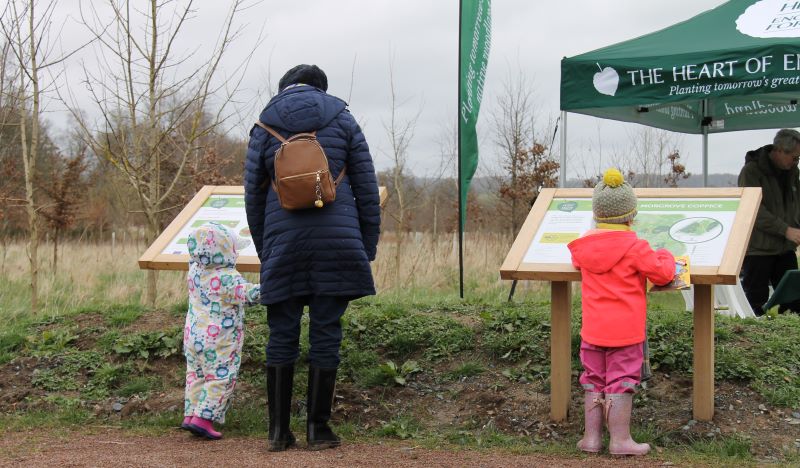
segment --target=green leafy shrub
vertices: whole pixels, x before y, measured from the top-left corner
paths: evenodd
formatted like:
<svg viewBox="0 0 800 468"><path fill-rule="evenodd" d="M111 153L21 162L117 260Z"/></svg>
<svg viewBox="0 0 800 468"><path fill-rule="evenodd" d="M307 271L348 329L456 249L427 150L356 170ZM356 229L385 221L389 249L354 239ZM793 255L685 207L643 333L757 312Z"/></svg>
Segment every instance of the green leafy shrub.
<svg viewBox="0 0 800 468"><path fill-rule="evenodd" d="M88 380L105 361L101 354L91 351L85 352L72 352L52 358L46 365L34 370L31 380L33 386L49 391L73 391L81 389L83 380Z"/></svg>
<svg viewBox="0 0 800 468"><path fill-rule="evenodd" d="M44 356L62 353L70 349L73 342L79 338L72 328L52 328L44 330L37 334L26 337L27 343L27 348L30 349L32 354L39 356Z"/></svg>
<svg viewBox="0 0 800 468"><path fill-rule="evenodd" d="M795 407L800 401L800 377L798 377L797 369L793 370L786 366L775 364L768 364L757 369L756 376L756 381L753 387L767 399L769 403L776 406L789 407Z"/></svg>
<svg viewBox="0 0 800 468"><path fill-rule="evenodd" d="M664 371L688 372L691 368L693 360L693 323L690 316L686 314L674 315L661 314L648 321L648 330L647 335L649 340L650 354L650 360L652 368Z"/></svg>
<svg viewBox="0 0 800 468"><path fill-rule="evenodd" d="M716 346L715 363L715 380L737 380L748 381L752 379L756 376L756 369L747 351L735 346L721 345Z"/></svg>
<svg viewBox="0 0 800 468"><path fill-rule="evenodd" d="M516 367L504 369L501 374L510 380L523 382L544 381L548 381L550 372L550 368L549 364L529 360L524 363Z"/></svg>
<svg viewBox="0 0 800 468"><path fill-rule="evenodd" d="M380 358L375 351L362 349L346 338L342 341L341 354L340 374L349 376L352 381L365 386L368 379L371 384L366 386L373 386L383 384L381 383L375 383L375 369L377 369Z"/></svg>
<svg viewBox="0 0 800 468"><path fill-rule="evenodd" d="M121 336L116 338L112 347L113 352L124 356L141 358L146 360L153 356L165 358L179 353L182 342L182 329L174 329L170 331L160 331L126 335Z"/></svg>
<svg viewBox="0 0 800 468"><path fill-rule="evenodd" d="M514 362L523 359L527 359L543 363L547 358L550 339L551 326L548 315L532 308L514 308L497 311L493 313L485 311L480 314L483 321L483 344L486 350L494 356Z"/></svg>
<svg viewBox="0 0 800 468"><path fill-rule="evenodd" d="M414 374L421 372L421 369L416 361L410 360L405 362L399 367L392 361L388 361L381 365L380 369L387 378L392 380L396 385L405 386L408 378Z"/></svg>
<svg viewBox="0 0 800 468"><path fill-rule="evenodd" d="M378 349L384 351L388 357L405 359L420 351L426 359L435 359L446 357L473 346L475 334L473 330L450 318L434 314L423 314L406 311L401 315L392 306L379 310L370 310L344 321L345 333L359 346L371 349Z"/></svg>
<svg viewBox="0 0 800 468"><path fill-rule="evenodd" d="M118 330L109 330L102 335L97 339L96 346L99 350L105 353L114 353L113 349L116 342L121 336L121 332Z"/></svg>
<svg viewBox="0 0 800 468"><path fill-rule="evenodd" d="M105 362L98 366L94 371L82 392L84 396L90 399L95 400L106 398L111 394L112 390L118 387L129 375L131 371L131 366L127 363L121 364L116 364Z"/></svg>
<svg viewBox="0 0 800 468"><path fill-rule="evenodd" d="M382 425L380 429L377 431L380 436L387 437L393 437L405 440L420 437L421 427L419 422L408 416L399 416Z"/></svg>

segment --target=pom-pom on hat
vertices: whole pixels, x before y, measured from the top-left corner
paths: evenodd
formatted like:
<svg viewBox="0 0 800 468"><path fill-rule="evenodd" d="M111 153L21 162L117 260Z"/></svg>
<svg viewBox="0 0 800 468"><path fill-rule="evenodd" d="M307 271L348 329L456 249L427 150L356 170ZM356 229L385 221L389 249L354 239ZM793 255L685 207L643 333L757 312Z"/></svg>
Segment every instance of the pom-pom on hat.
<svg viewBox="0 0 800 468"><path fill-rule="evenodd" d="M621 172L614 168L606 170L601 181L595 186L592 199L593 213L595 221L602 223L623 224L633 220L637 213L637 198L632 188L625 180Z"/></svg>

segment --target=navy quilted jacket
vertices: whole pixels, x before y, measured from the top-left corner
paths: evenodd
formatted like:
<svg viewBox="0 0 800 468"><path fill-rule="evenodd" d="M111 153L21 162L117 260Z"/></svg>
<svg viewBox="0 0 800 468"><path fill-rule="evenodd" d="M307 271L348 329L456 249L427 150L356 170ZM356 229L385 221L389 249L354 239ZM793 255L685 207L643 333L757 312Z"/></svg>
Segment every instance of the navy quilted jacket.
<svg viewBox="0 0 800 468"><path fill-rule="evenodd" d="M318 140L326 152L333 178L337 177L346 163L346 173L338 187L336 201L321 208L290 211L282 209L269 181L274 177L274 155L281 142L256 125L252 128L247 151L244 177L247 219L261 263L261 304L273 304L297 296L344 296L350 300L375 293L370 261L375 259L380 227L380 211L377 181L372 159L364 135L343 101L314 87L302 85L288 88L271 99L259 117L261 121L286 137L302 132L316 131Z"/></svg>

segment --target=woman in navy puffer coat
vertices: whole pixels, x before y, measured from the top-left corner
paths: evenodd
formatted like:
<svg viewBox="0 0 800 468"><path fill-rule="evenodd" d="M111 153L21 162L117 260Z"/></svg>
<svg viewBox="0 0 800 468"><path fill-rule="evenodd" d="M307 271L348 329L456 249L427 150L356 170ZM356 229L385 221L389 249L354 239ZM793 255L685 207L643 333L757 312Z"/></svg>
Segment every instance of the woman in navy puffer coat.
<svg viewBox="0 0 800 468"><path fill-rule="evenodd" d="M336 178L346 165L345 175L338 187L336 201L321 208L288 211L282 208L270 184L274 176L274 155L282 142L257 125L251 130L245 169L245 197L248 222L261 263L261 303L266 305L270 334L267 346L267 368L270 451L284 450L296 442L288 428L294 365L299 355L300 322L304 306L309 306L309 362L307 440L310 449L321 449L339 446L340 440L328 427L342 335L340 320L350 300L376 293L369 262L375 258L380 226L380 210L377 181L372 159L362 131L342 100L326 93L327 79L323 71L314 65L300 65L289 70L279 82L279 92L262 111L259 120L286 138L298 133L316 131L316 137L327 155L332 176Z"/></svg>

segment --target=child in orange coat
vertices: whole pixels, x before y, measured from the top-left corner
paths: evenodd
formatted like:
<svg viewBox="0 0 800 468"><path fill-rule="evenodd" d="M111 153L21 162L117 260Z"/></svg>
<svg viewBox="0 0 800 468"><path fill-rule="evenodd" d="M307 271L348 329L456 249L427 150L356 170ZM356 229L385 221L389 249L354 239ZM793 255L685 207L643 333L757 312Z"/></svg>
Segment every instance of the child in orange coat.
<svg viewBox="0 0 800 468"><path fill-rule="evenodd" d="M642 345L645 339L646 301L646 278L658 286L668 283L674 278L675 266L673 255L665 249L653 250L646 240L640 239L630 228L637 211L637 200L632 188L617 169L609 169L594 190L592 202L596 228L567 245L571 252L573 265L582 271L582 318L580 358L584 371L579 379L585 391L585 433L578 445L579 450L598 453L602 448L603 415L605 414L610 435L609 453L617 455L643 455L649 452L649 444L639 444L632 440L629 429L633 394L639 381L643 357Z"/></svg>

